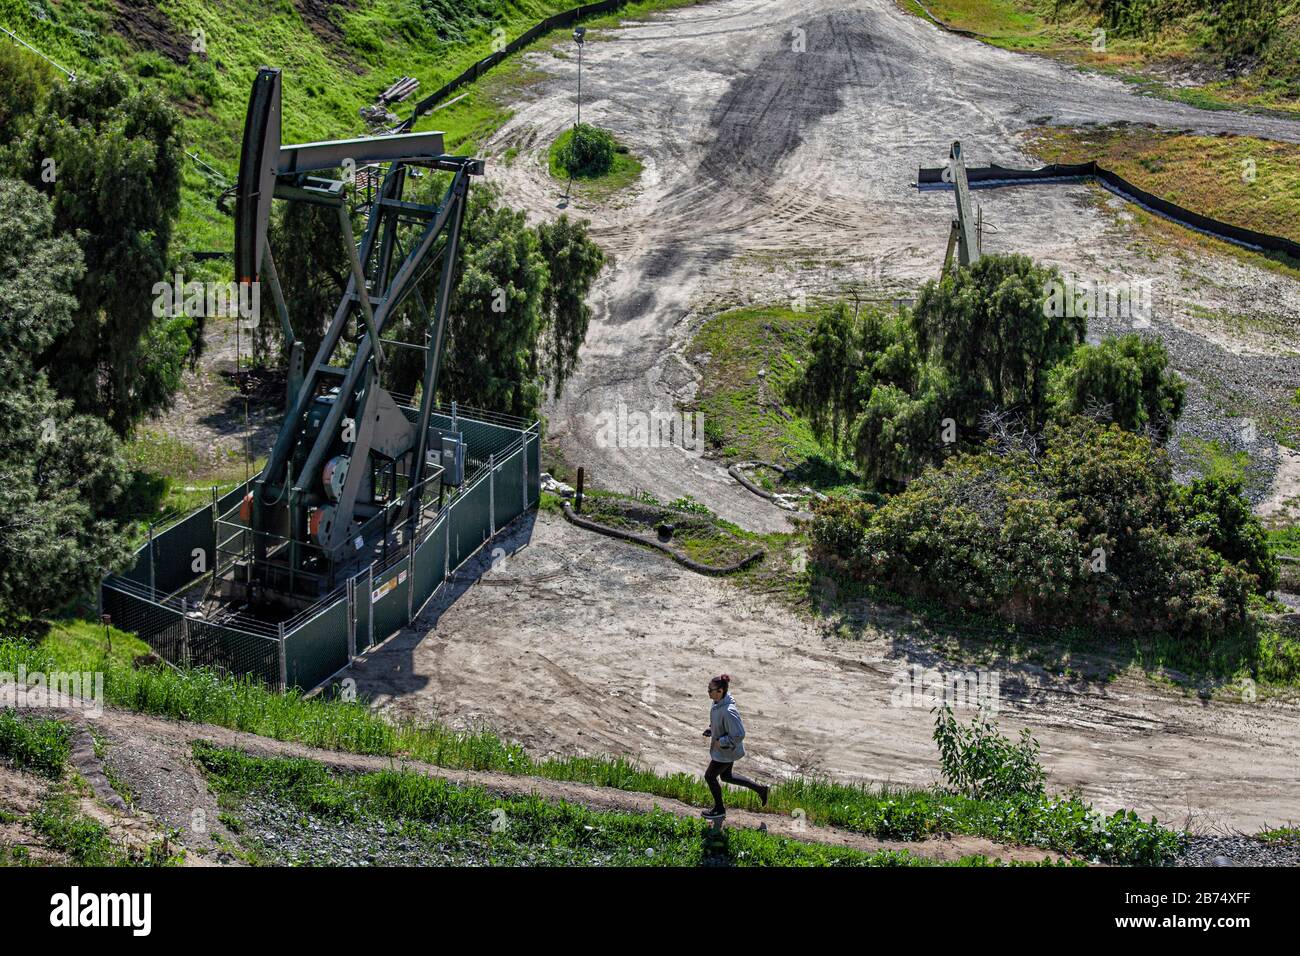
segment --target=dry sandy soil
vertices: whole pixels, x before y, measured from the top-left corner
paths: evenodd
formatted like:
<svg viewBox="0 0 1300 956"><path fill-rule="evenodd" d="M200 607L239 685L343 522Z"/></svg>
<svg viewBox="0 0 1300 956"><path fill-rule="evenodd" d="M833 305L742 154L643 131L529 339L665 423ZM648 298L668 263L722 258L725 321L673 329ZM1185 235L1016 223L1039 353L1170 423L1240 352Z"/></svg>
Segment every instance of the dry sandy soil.
<svg viewBox="0 0 1300 956"><path fill-rule="evenodd" d="M606 449L597 439L599 417L624 404L631 410L671 409L693 396L699 374L683 359L683 348L702 320L728 306L837 294L846 284L887 294L910 291L939 271L953 210L952 193L915 190L917 167L943 165L952 140L961 139L969 164L1038 165L1022 151L1022 133L1043 122L1073 125L1119 121L1300 141L1300 123L1191 108L1134 94L1122 83L957 37L899 11L891 0L724 0L593 33L583 58L583 118L613 131L646 165L640 185L610 203L564 202L564 187L545 171L545 149L574 118L576 63L547 53L530 55L534 66L553 78L527 87L513 117L486 148L497 157L517 148L514 160L489 162L488 178L501 186L508 202L545 218L567 211L591 218L594 235L618 260L599 284L582 366L563 397L548 409L550 430L571 466L585 465L591 482L608 488L652 490L665 500L690 493L725 517L758 531L784 528L786 519L741 491L717 463L670 449ZM1224 404L1277 408L1300 380L1300 346L1294 332L1278 333L1276 319L1300 311L1300 282L1230 259L1194 260L1142 241L1123 202L1086 185L980 190L988 251L1018 251L1096 281L1152 280L1155 333L1168 341L1177 368L1192 379L1185 427L1194 434L1231 441L1235 423L1225 419ZM1191 307L1273 317L1272 332L1228 330ZM1263 439L1251 452L1261 459L1276 459L1276 446ZM1098 322L1090 334L1127 330L1124 322Z"/></svg>
<svg viewBox="0 0 1300 956"><path fill-rule="evenodd" d="M707 680L724 670L735 677L733 691L747 722L750 769L767 780L798 772L848 780L928 785L939 778L929 707L896 705L900 676L911 665L955 671L900 615L881 610L859 640L828 636L813 620L725 581L698 576L643 548L600 537L547 513L519 520L458 576L457 584L427 610L415 630L404 631L351 668L358 692L395 717L436 717L461 728L488 728L538 754L622 754L661 771L700 771L706 762ZM985 666L1000 673L1000 721L1005 731L1030 726L1042 744L1042 759L1053 789L1081 788L1087 798L1108 811L1123 807L1179 825L1247 830L1300 819L1295 781L1300 762L1300 706L1276 699L1228 703L1164 688L1141 676L1110 681L1059 678L1036 666L997 661Z"/></svg>

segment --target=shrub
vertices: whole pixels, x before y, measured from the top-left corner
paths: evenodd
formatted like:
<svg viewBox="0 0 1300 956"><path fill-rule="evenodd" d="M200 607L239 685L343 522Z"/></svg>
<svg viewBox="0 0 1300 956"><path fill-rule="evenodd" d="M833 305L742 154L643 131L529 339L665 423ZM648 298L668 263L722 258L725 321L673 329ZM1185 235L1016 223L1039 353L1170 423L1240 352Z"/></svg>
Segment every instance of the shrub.
<svg viewBox="0 0 1300 956"><path fill-rule="evenodd" d="M846 559L854 558L863 540L874 507L859 499L832 497L816 505L811 526L811 533L814 544L823 555Z"/></svg>
<svg viewBox="0 0 1300 956"><path fill-rule="evenodd" d="M1278 0L1217 0L1213 5L1211 24L1216 42L1227 64L1234 65L1260 52L1276 32L1279 21Z"/></svg>
<svg viewBox="0 0 1300 956"><path fill-rule="evenodd" d="M995 799L1021 796L1038 797L1044 793L1045 772L1038 760L1039 746L1027 728L1022 730L1019 743L1014 743L1000 733L996 724L987 720L982 712L975 715L968 729L956 721L950 708L945 704L937 713L933 737L939 749L941 769L950 786L963 795L978 799Z"/></svg>
<svg viewBox="0 0 1300 956"><path fill-rule="evenodd" d="M1165 451L1142 436L1080 417L1048 428L1042 453L1023 451L961 453L926 471L878 508L830 500L815 507L812 535L819 556L840 559L849 575L949 606L1042 625L1104 626L1125 631L1156 630L1196 640L1221 636L1244 623L1250 594L1272 586L1277 570L1265 547L1263 534L1236 486L1200 482L1183 491L1172 479Z"/></svg>
<svg viewBox="0 0 1300 956"><path fill-rule="evenodd" d="M0 44L0 88L6 92L0 99L0 146L9 143L18 131L19 124L29 118L53 82L53 71L46 63L7 40Z"/></svg>
<svg viewBox="0 0 1300 956"><path fill-rule="evenodd" d="M607 174L613 167L618 147L612 135L603 130L588 124L576 124L557 144L557 165L567 175L574 178L595 178Z"/></svg>
<svg viewBox="0 0 1300 956"><path fill-rule="evenodd" d="M1079 345L1065 362L1054 368L1049 377L1049 399L1054 413L1059 416L1090 414L1102 421L1113 422L1130 431L1150 430L1162 440L1182 410L1186 384L1168 366L1167 352L1159 341L1144 341L1135 333L1118 338L1109 337L1097 345Z"/></svg>
<svg viewBox="0 0 1300 956"><path fill-rule="evenodd" d="M1279 563L1269 547L1266 531L1242 494L1241 479L1203 478L1179 489L1176 505L1182 527L1209 548L1256 578L1256 590L1268 591L1278 587Z"/></svg>

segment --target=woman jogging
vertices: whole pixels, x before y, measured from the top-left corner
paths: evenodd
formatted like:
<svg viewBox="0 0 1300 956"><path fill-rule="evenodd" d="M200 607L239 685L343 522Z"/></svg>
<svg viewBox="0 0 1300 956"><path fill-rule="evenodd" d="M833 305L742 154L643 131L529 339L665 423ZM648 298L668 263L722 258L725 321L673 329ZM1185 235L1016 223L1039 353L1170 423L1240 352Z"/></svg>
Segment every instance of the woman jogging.
<svg viewBox="0 0 1300 956"><path fill-rule="evenodd" d="M737 708L729 692L730 675L722 674L709 681L708 693L713 702L710 713L710 726L703 735L710 738L710 763L704 775L714 800L714 807L701 813L705 818L716 819L726 816L719 779L733 785L746 787L758 794L763 806L767 804L769 787L732 773L733 763L745 755L743 741L745 730Z"/></svg>

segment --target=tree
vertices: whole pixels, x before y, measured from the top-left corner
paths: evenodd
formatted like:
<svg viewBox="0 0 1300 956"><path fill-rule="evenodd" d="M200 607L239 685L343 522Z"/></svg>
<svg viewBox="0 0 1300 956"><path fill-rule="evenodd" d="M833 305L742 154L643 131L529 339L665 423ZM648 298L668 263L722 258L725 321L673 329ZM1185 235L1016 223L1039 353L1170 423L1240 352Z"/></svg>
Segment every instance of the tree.
<svg viewBox="0 0 1300 956"><path fill-rule="evenodd" d="M350 273L349 259L337 213L333 208L298 202L280 203L271 221L269 239L295 337L303 343L306 363L313 360L347 284ZM271 302L263 302L263 315L254 335L254 356L259 363L269 364L272 344L283 347L283 333ZM287 361L287 356L281 354L279 361Z"/></svg>
<svg viewBox="0 0 1300 956"><path fill-rule="evenodd" d="M73 292L84 268L77 241L56 231L50 201L16 180L0 180L0 611L6 615L37 615L48 611L92 587L104 574L129 562L129 547L113 511L127 479L118 439L104 423L93 416L76 414L71 401L58 399L34 361L74 324L77 305Z"/></svg>
<svg viewBox="0 0 1300 956"><path fill-rule="evenodd" d="M477 185L470 189L460 240L458 266L444 336L438 398L530 418L536 415L546 394L558 395L576 367L591 317L587 296L606 259L590 237L586 222L562 217L530 228L523 213L499 205L491 188ZM295 336L303 341L308 362L314 356L351 271L335 211L293 203L274 217L271 241ZM383 383L390 391L405 395L417 394L425 368L423 351L385 345ZM423 346L430 330L413 294L389 320L382 337ZM441 258L435 259L417 289L431 321L441 278ZM278 322L263 321L258 330L260 354L270 357L272 343L282 343ZM442 195L450 178L436 175L420 182L416 199L427 202Z"/></svg>
<svg viewBox="0 0 1300 956"><path fill-rule="evenodd" d="M180 202L182 152L179 114L157 92L133 90L118 74L109 75L55 86L15 149L17 170L30 184L51 198L56 232L76 236L86 266L75 290L78 305L71 323L38 359L57 394L72 401L77 410L103 417L119 435L125 435L140 418L168 406L179 376L178 336L193 334L192 322L181 316L154 317L154 283L168 280L170 238Z"/></svg>
<svg viewBox="0 0 1300 956"><path fill-rule="evenodd" d="M1112 422L1129 431L1149 430L1162 441L1181 412L1185 394L1185 382L1168 367L1168 355L1162 344L1155 340L1145 341L1135 334L1121 337L1107 337L1098 345L1082 345L1051 372L1049 388L1052 411L1059 418L1088 413L1102 421Z"/></svg>
<svg viewBox="0 0 1300 956"><path fill-rule="evenodd" d="M530 228L523 213L498 205L493 190L477 185L470 192L460 243L459 273L455 281L444 340L438 398L530 418L537 416L546 394L558 395L576 366L591 317L587 296L606 259L589 235L586 222L561 218ZM390 390L414 395L423 374L424 353L398 347L385 350L385 383ZM424 346L427 327L419 310L408 300L391 321L385 336ZM438 262L419 286L425 305L431 313L442 273Z"/></svg>
<svg viewBox="0 0 1300 956"><path fill-rule="evenodd" d="M592 311L587 302L588 293L605 264L605 257L599 246L590 239L586 221L575 221L562 214L557 221L537 226L541 254L546 263L548 281L543 291L542 307L544 326L542 338L542 362L543 376L555 396L560 396L566 381L577 367L579 350L586 337Z"/></svg>
<svg viewBox="0 0 1300 956"><path fill-rule="evenodd" d="M816 437L838 450L850 450L867 480L881 487L899 486L947 453L971 446L988 411L1005 410L1037 432L1047 415L1048 372L1080 343L1086 320L1052 315L1044 289L1057 274L1022 256L986 256L977 263L923 287L914 310L893 315L870 308L854 319L842 303L822 316L810 342L811 357L802 375L792 383L786 398L810 419Z"/></svg>
<svg viewBox="0 0 1300 956"><path fill-rule="evenodd" d="M1045 418L1048 369L1068 356L1083 339L1087 320L1081 317L1054 316L1046 306L1045 288L1050 281L1061 281L1057 270L1040 267L1023 255L987 255L970 267L959 269L925 285L918 296L913 321L921 354L939 363L951 375L962 421L973 428L980 413L992 407L1019 413L1031 428L1040 428Z"/></svg>
<svg viewBox="0 0 1300 956"><path fill-rule="evenodd" d="M815 438L837 450L849 424L860 411L858 380L862 364L859 342L861 336L846 303L841 302L822 314L809 342L810 359L801 376L793 381L786 399L809 419Z"/></svg>

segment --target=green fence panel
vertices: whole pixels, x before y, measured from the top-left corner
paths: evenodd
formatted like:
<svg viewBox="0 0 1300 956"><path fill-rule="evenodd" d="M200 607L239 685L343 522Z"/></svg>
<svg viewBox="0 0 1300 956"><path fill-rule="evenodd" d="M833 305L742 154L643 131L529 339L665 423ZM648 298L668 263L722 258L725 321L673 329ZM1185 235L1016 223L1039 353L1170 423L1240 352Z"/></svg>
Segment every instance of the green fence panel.
<svg viewBox="0 0 1300 956"><path fill-rule="evenodd" d="M285 641L286 685L309 690L348 664L347 625L347 601L343 598L287 635Z"/></svg>
<svg viewBox="0 0 1300 956"><path fill-rule="evenodd" d="M495 526L498 531L505 527L525 510L523 472L525 457L524 449L520 448L503 460L497 463L494 469L494 486L493 490Z"/></svg>
<svg viewBox="0 0 1300 956"><path fill-rule="evenodd" d="M170 594L215 567L215 538L212 509L207 506L162 532L153 535L154 586L159 593Z"/></svg>
<svg viewBox="0 0 1300 956"><path fill-rule="evenodd" d="M132 594L105 584L102 590L103 612L111 615L113 627L135 634L166 660L176 661L175 653L183 639L181 615L178 610L161 606L140 595Z"/></svg>
<svg viewBox="0 0 1300 956"><path fill-rule="evenodd" d="M372 595L374 628L373 642L379 643L398 631L407 624L408 594L411 578L409 572L409 559L402 559L382 574L377 574Z"/></svg>
<svg viewBox="0 0 1300 956"><path fill-rule="evenodd" d="M120 575L122 577L147 587L150 585L150 564L151 560L150 551L150 544L147 542L136 550L136 560L132 568Z"/></svg>
<svg viewBox="0 0 1300 956"><path fill-rule="evenodd" d="M209 667L237 675L250 675L270 686L279 686L279 644L278 640L191 618L186 623L184 645L176 662L183 665Z"/></svg>
<svg viewBox="0 0 1300 956"><path fill-rule="evenodd" d="M355 609L355 638L356 650L359 654L372 644L371 626L371 601L370 580L368 574L364 572L355 577L354 597Z"/></svg>
<svg viewBox="0 0 1300 956"><path fill-rule="evenodd" d="M446 554L446 528L447 516L445 511L437 521L424 541L417 549L415 557L413 610L417 613L429 599L443 579Z"/></svg>
<svg viewBox="0 0 1300 956"><path fill-rule="evenodd" d="M227 492L218 498L218 514L224 514L235 505L241 502L247 491L257 478L253 478L248 481Z"/></svg>
<svg viewBox="0 0 1300 956"><path fill-rule="evenodd" d="M482 478L465 492L457 496L451 508L450 521L449 564L452 569L457 567L486 541L490 534L489 498L490 492L485 473Z"/></svg>

